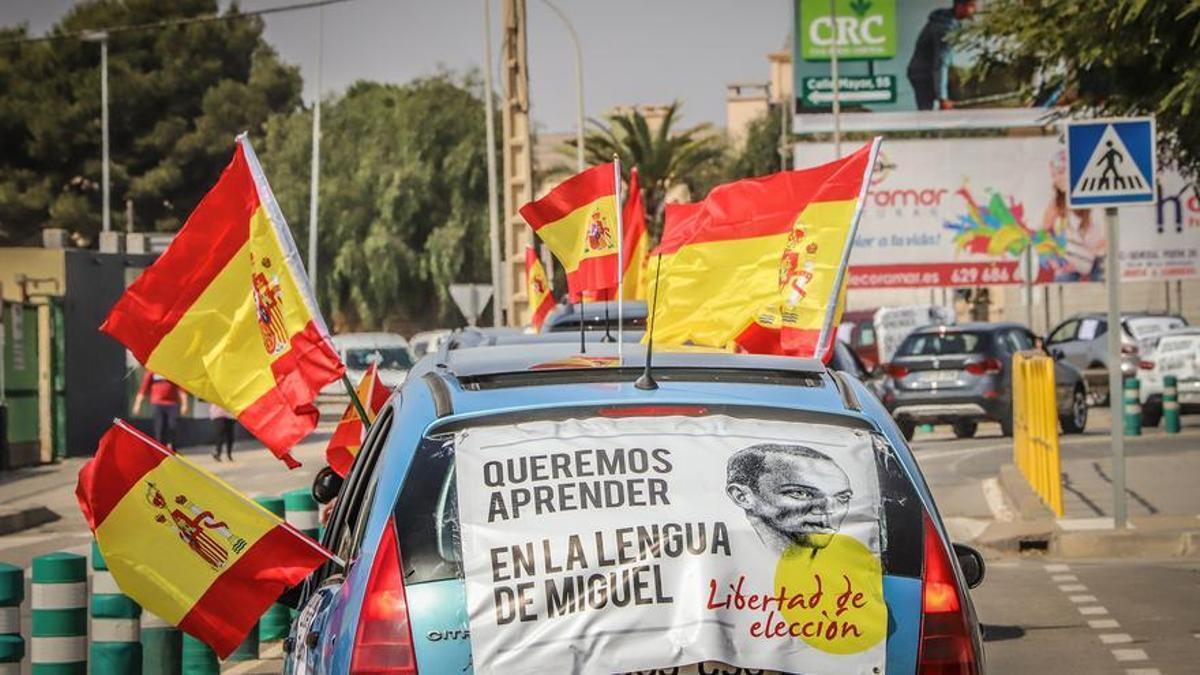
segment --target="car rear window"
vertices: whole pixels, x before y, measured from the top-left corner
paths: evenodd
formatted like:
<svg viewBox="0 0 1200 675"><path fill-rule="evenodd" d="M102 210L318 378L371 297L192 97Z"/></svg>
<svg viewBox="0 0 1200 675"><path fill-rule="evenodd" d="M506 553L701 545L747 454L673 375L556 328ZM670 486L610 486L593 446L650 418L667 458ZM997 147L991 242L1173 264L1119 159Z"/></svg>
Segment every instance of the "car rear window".
<svg viewBox="0 0 1200 675"><path fill-rule="evenodd" d="M915 334L906 337L897 352L897 356L937 356L971 354L981 353L985 346L985 337L983 333L959 331Z"/></svg>
<svg viewBox="0 0 1200 675"><path fill-rule="evenodd" d="M1125 323L1134 338L1140 340L1159 336L1173 329L1186 326L1186 321L1179 317L1136 317L1127 319Z"/></svg>
<svg viewBox="0 0 1200 675"><path fill-rule="evenodd" d="M407 585L463 577L455 453L457 436L452 433L436 433L423 440L415 455L394 510ZM905 470L896 457L896 451L878 431L863 430L860 424L855 424L856 433L869 435L873 447L874 469L879 491L880 557L885 575L920 577L922 560L922 516L921 503ZM492 418L465 429L470 433L479 432L494 424L529 423L529 416L518 419ZM816 424L805 420L814 419L826 427L830 415L811 418L801 415L793 424ZM572 417L565 420L550 410L543 419L569 424L579 420ZM796 411L779 411L782 419L794 418ZM664 426L679 418L663 417ZM761 417L762 408L754 408L754 417ZM637 442L631 437L630 447ZM663 426L668 434L671 427Z"/></svg>

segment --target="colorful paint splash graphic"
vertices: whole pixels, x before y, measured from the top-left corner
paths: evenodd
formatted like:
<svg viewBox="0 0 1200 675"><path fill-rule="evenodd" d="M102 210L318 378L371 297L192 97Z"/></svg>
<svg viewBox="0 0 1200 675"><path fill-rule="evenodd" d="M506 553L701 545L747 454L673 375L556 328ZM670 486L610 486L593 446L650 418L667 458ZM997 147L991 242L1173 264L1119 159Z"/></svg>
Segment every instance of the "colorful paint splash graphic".
<svg viewBox="0 0 1200 675"><path fill-rule="evenodd" d="M1033 230L1026 223L1024 205L1010 197L1006 200L999 192L992 192L986 206L981 206L965 185L956 192L966 202L967 212L961 215L954 221L947 221L942 225L953 233L956 251L984 255L994 258L1020 259L1026 247L1032 242L1037 258L1039 268L1050 270L1063 261L1066 247L1066 235L1044 230Z"/></svg>

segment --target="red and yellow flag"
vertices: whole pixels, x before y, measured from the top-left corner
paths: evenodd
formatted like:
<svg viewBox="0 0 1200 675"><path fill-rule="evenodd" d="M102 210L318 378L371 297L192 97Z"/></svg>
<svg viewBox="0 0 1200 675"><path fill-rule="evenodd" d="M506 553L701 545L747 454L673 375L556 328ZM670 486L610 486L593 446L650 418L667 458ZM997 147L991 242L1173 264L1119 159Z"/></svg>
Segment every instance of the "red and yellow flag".
<svg viewBox="0 0 1200 675"><path fill-rule="evenodd" d="M649 243L644 204L640 187L638 171L635 166L631 171L628 196L623 207L623 229L622 256L623 260L622 295L623 299L645 299L646 281L646 261Z"/></svg>
<svg viewBox="0 0 1200 675"><path fill-rule="evenodd" d="M560 184L544 197L521 206L520 213L542 241L547 245L566 271L569 293L572 300L578 300L585 291L602 291L617 287L618 242L615 162L593 167L573 176Z"/></svg>
<svg viewBox="0 0 1200 675"><path fill-rule="evenodd" d="M136 279L114 306L101 329L125 345L144 366L186 390L233 413L246 428L292 468L299 465L289 454L290 448L316 426L319 414L312 402L322 387L340 377L344 368L331 343L290 232L247 138L241 135L232 160L214 186L196 208L166 251Z"/></svg>
<svg viewBox="0 0 1200 675"><path fill-rule="evenodd" d="M729 348L741 339L742 349L748 348L747 326L766 307L780 298L781 278L790 283L793 275L782 270L781 259L800 215L820 224L819 250L833 257L833 270L814 260L812 268L823 278L807 289L808 302L824 307L835 287L836 266L852 238L847 240L874 145L869 144L849 156L821 166L741 180L714 188L700 205L684 207L683 217L666 230L656 254L663 253L661 277L655 320L655 342ZM812 244L817 231L810 226L805 245Z"/></svg>
<svg viewBox="0 0 1200 675"><path fill-rule="evenodd" d="M343 477L347 476L359 451L367 429L382 409L390 393L389 389L382 383L378 375L376 364L372 363L365 372L356 389L357 397L368 417L367 424L364 425L353 402L349 403L331 437L326 450L327 463L337 474Z"/></svg>
<svg viewBox="0 0 1200 675"><path fill-rule="evenodd" d="M547 316L556 304L543 266L536 252L533 247L527 247L525 253L525 275L528 304L531 325L535 332L539 332Z"/></svg>
<svg viewBox="0 0 1200 675"><path fill-rule="evenodd" d="M96 455L81 468L75 496L119 589L147 610L209 645L222 659L229 655L255 626L262 613L283 593L333 556L325 549L211 474L118 420L102 438Z"/></svg>
<svg viewBox="0 0 1200 675"><path fill-rule="evenodd" d="M746 322L733 341L742 349L753 352L828 359L845 302L845 276L854 236L881 139L877 139L837 162L838 169L822 181L795 220L780 253L773 296Z"/></svg>

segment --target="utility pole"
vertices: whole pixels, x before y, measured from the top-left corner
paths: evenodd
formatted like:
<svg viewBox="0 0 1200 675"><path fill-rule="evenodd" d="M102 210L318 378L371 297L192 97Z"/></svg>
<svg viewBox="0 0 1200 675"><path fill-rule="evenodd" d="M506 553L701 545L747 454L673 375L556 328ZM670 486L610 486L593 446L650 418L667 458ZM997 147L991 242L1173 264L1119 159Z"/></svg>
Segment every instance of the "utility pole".
<svg viewBox="0 0 1200 675"><path fill-rule="evenodd" d="M838 52L838 42L840 38L840 33L836 16L836 0L830 0L830 14L831 24L834 28L834 35L830 47L830 70L832 82L832 103L831 110L833 118L835 156L841 158L840 98L840 82Z"/></svg>
<svg viewBox="0 0 1200 675"><path fill-rule="evenodd" d="M83 41L94 42L99 42L101 58L101 116L102 138L102 231L108 233L111 229L110 198L110 156L109 113L108 58L108 33L104 31L96 31L87 34L83 37Z"/></svg>
<svg viewBox="0 0 1200 675"><path fill-rule="evenodd" d="M489 244L491 255L491 281L493 288L493 325L497 327L504 325L504 313L507 303L502 300L509 296L503 284L502 269L502 258L504 251L500 236L498 193L495 152L495 114L493 96L493 72L490 7L491 0L482 0L484 32L484 85L486 156L489 220Z"/></svg>
<svg viewBox="0 0 1200 675"><path fill-rule="evenodd" d="M554 12L564 24L573 43L575 55L575 73L577 100L576 153L577 171L581 172L585 169L584 148L584 126L585 122L584 107L584 95L581 44L577 33L573 25L565 13L551 0L542 0L542 2Z"/></svg>
<svg viewBox="0 0 1200 675"><path fill-rule="evenodd" d="M310 283L315 292L317 284L318 262L318 224L319 202L320 150L321 124L321 77L323 54L323 6L318 9L315 87L312 128L312 148L310 174L310 197L308 247L308 267L307 271Z"/></svg>
<svg viewBox="0 0 1200 675"><path fill-rule="evenodd" d="M504 196L504 267L507 315L507 323L514 326L522 324L524 317L523 304L526 299L526 292L522 283L524 267L524 248L532 243L532 233L517 210L533 198L532 171L532 142L530 128L526 22L526 0L503 0L503 24L502 60L504 71L504 104L502 113ZM546 264L547 278L552 279L553 264Z"/></svg>
<svg viewBox="0 0 1200 675"><path fill-rule="evenodd" d="M1111 414L1110 439L1112 454L1112 475L1114 528L1120 530L1127 527L1126 474L1123 425L1124 407L1123 374L1121 368L1121 338L1122 334L1120 314L1120 276L1118 208L1108 206L1105 210L1107 249L1104 271L1108 297L1107 320L1108 351L1109 409Z"/></svg>

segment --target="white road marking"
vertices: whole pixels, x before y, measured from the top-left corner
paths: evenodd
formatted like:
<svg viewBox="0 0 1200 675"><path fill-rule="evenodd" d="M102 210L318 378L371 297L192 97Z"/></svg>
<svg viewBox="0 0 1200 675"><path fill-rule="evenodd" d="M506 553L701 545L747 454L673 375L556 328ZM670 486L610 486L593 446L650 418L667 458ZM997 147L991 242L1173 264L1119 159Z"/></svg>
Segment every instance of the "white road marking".
<svg viewBox="0 0 1200 675"><path fill-rule="evenodd" d="M1118 644L1131 643L1132 639L1131 635L1123 633L1109 633L1107 634L1100 634L1099 637L1103 644Z"/></svg>
<svg viewBox="0 0 1200 675"><path fill-rule="evenodd" d="M1108 610L1102 606L1086 606L1077 608L1082 615L1088 616L1091 615L1103 615L1108 614Z"/></svg>
<svg viewBox="0 0 1200 675"><path fill-rule="evenodd" d="M1160 669L1150 668L1139 668L1137 669L1126 669L1125 671L1126 675L1161 675Z"/></svg>
<svg viewBox="0 0 1200 675"><path fill-rule="evenodd" d="M1129 661L1141 661L1148 660L1148 656L1144 650L1140 649L1112 649L1113 657L1118 661L1124 662Z"/></svg>
<svg viewBox="0 0 1200 675"><path fill-rule="evenodd" d="M1073 574L1056 574L1051 576L1052 582L1074 582L1078 581L1078 577Z"/></svg>
<svg viewBox="0 0 1200 675"><path fill-rule="evenodd" d="M1115 629L1121 627L1118 621L1114 619L1097 619L1097 620L1088 620L1089 627L1098 630Z"/></svg>
<svg viewBox="0 0 1200 675"><path fill-rule="evenodd" d="M1057 572L1068 572L1070 569L1069 565L1065 564L1045 564L1044 569L1048 572L1054 573Z"/></svg>
<svg viewBox="0 0 1200 675"><path fill-rule="evenodd" d="M1016 514L1006 501L1003 491L996 477L991 477L981 481L981 488L986 502L996 521L1003 522L1013 522L1016 518Z"/></svg>
<svg viewBox="0 0 1200 675"><path fill-rule="evenodd" d="M1066 531L1088 531L1109 530L1114 528L1114 520L1110 517L1092 517L1088 518L1060 518L1055 521L1059 528ZM1127 523L1128 529L1135 529L1135 526L1131 523Z"/></svg>
<svg viewBox="0 0 1200 675"><path fill-rule="evenodd" d="M1082 584L1067 584L1065 585L1060 585L1059 590L1063 592L1068 593L1083 592L1088 590L1086 586Z"/></svg>
<svg viewBox="0 0 1200 675"><path fill-rule="evenodd" d="M1071 602L1079 604L1084 603L1091 603L1099 601L1094 595L1070 595L1069 598Z"/></svg>

